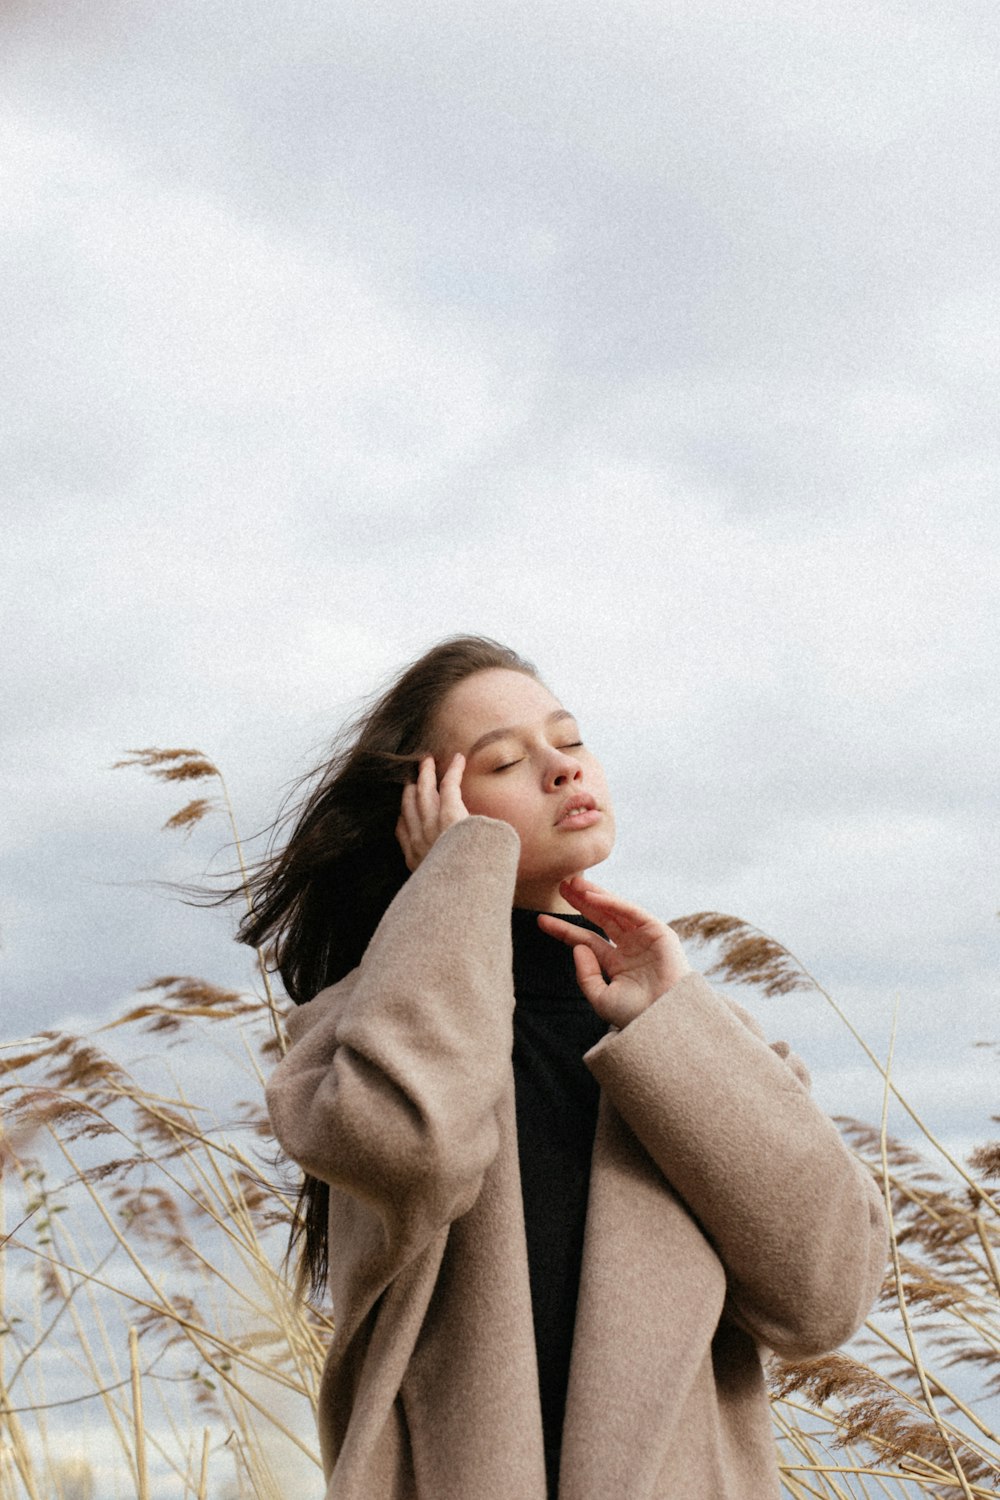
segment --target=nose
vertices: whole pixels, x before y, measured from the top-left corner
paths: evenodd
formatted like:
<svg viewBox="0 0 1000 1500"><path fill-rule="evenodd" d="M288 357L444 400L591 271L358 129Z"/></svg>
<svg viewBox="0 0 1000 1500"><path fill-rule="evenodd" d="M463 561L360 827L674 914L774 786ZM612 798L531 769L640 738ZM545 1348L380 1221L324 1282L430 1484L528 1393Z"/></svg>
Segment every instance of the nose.
<svg viewBox="0 0 1000 1500"><path fill-rule="evenodd" d="M552 758L546 770L545 786L549 790L557 790L568 785L582 777L582 766L577 759L560 750L554 750Z"/></svg>

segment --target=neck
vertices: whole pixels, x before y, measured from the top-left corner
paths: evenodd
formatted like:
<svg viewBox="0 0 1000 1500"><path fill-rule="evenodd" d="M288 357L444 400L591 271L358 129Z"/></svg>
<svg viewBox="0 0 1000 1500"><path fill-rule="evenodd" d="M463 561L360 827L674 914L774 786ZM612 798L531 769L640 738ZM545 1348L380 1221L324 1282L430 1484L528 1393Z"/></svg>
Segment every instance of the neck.
<svg viewBox="0 0 1000 1500"><path fill-rule="evenodd" d="M518 882L515 887L513 902L513 907L548 913L563 914L575 913L576 909L566 901L560 892L559 884L547 880Z"/></svg>

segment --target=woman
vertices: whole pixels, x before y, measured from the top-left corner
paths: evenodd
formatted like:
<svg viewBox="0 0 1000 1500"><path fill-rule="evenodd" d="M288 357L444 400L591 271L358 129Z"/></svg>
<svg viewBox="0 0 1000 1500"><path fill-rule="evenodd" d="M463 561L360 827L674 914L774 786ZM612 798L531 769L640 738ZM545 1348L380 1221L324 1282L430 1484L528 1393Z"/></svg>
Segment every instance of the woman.
<svg viewBox="0 0 1000 1500"><path fill-rule="evenodd" d="M414 663L361 717L303 810L286 850L261 877L245 940L274 939L285 987L301 1007L289 1021L291 1045L267 1086L275 1136L307 1175L301 1205L306 1271L315 1286L327 1277L337 1326L320 1389L320 1438L330 1500L775 1500L780 1487L760 1350L805 1357L833 1349L860 1326L881 1283L886 1250L881 1196L808 1095L805 1071L782 1044L767 1046L756 1023L693 972L672 929L584 877L613 848L614 818L606 782L573 717L520 657L484 638L453 637Z"/></svg>

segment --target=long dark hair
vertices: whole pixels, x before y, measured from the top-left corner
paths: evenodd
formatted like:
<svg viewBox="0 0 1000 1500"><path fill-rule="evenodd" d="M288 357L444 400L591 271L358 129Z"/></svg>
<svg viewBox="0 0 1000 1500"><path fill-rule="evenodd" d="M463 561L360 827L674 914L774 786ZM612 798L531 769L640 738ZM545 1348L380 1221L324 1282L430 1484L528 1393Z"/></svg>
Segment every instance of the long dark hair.
<svg viewBox="0 0 1000 1500"><path fill-rule="evenodd" d="M299 1005L353 970L360 962L378 922L409 874L395 832L403 785L415 777L421 755L428 753L435 714L449 690L476 672L500 667L538 678L534 666L511 649L485 636L452 636L438 643L371 697L338 734L325 761L302 781L315 784L298 806L278 820L279 828L295 821L284 847L260 863L250 878L250 910L238 929L237 939L259 949L266 947L291 999ZM327 1277L329 1192L327 1184L305 1173L293 1220L288 1252L299 1246L299 1286L313 1296L321 1294Z"/></svg>

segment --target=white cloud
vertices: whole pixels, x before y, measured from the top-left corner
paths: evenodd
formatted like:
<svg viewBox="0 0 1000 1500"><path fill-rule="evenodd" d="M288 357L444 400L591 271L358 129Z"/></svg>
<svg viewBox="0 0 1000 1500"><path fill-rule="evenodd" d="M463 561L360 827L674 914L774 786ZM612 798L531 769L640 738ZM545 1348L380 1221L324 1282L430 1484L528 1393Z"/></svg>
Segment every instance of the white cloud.
<svg viewBox="0 0 1000 1500"><path fill-rule="evenodd" d="M960 29L926 6L901 29L887 11L835 6L818 18L780 5L542 9L385 8L361 15L296 6L278 26L271 12L175 7L145 17L102 3L57 24L39 8L9 23L3 171L7 400L9 634L4 725L10 790L5 964L19 1026L70 1004L104 1005L179 951L210 966L220 929L110 880L186 874L225 839L212 825L188 846L153 838L179 799L134 774L104 769L132 744L197 743L223 764L245 829L272 817L283 786L317 755L351 701L436 637L466 628L511 639L583 715L620 791L622 843L607 871L666 912L726 906L775 931L847 992L883 1007L896 973L929 1036L944 986L968 1025L988 1019L998 870L986 830L994 785L998 447L992 413L997 341L990 37L967 13Z"/></svg>

